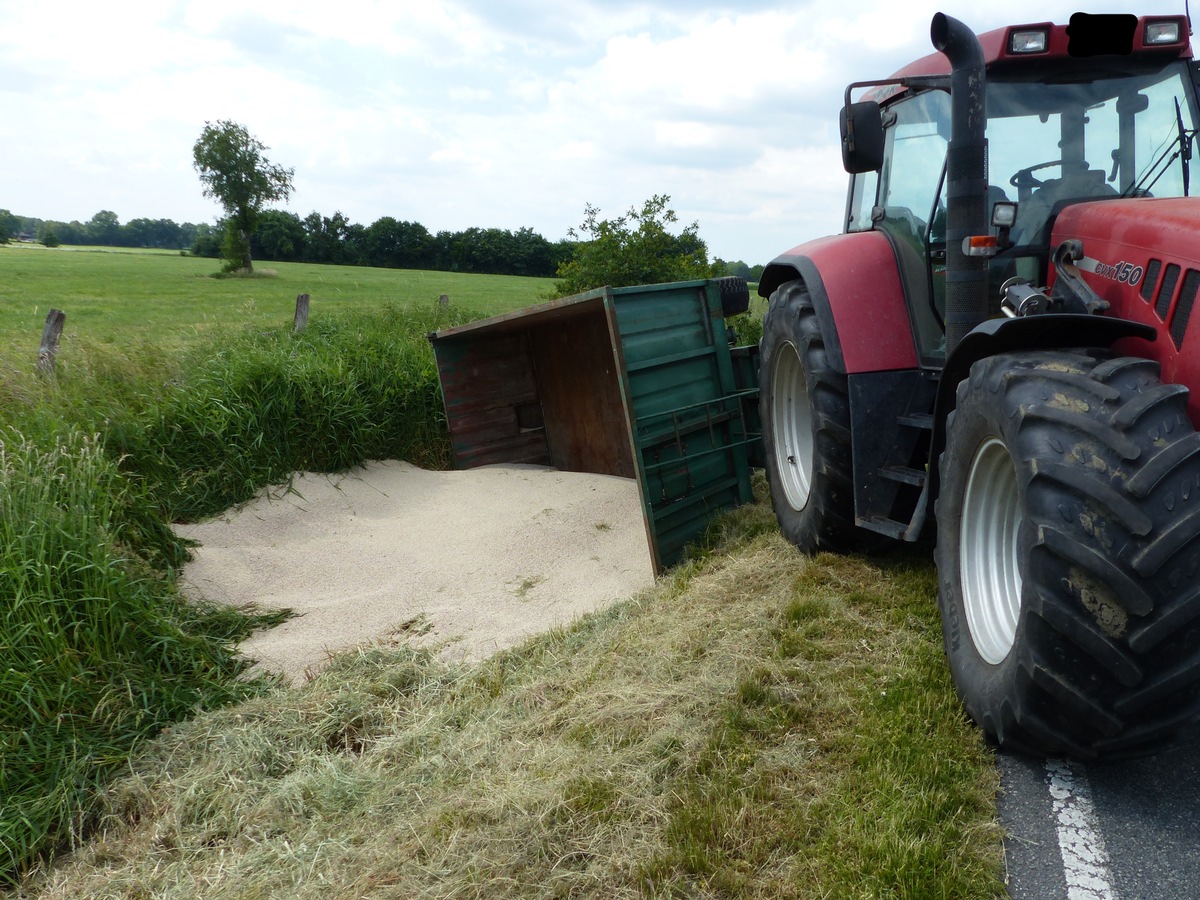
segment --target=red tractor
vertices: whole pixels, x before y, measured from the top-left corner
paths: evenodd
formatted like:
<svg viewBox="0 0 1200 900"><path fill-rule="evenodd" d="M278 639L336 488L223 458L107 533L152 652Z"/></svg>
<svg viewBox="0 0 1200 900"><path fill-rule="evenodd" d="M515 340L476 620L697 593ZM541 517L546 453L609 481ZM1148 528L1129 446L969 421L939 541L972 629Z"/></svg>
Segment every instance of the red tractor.
<svg viewBox="0 0 1200 900"><path fill-rule="evenodd" d="M770 299L761 348L760 387L767 470L774 508L785 535L803 550L872 551L889 542L917 540L934 524L944 642L955 684L967 710L993 741L1016 750L1088 759L1148 753L1200 714L1200 436L1200 330L1200 199L1190 199L1190 169L1200 110L1186 18L1074 15L1068 27L1039 22L976 35L956 20L938 13L931 25L934 52L885 80L850 84L842 117L843 160L851 176L844 232L797 246L768 265L758 290Z"/></svg>

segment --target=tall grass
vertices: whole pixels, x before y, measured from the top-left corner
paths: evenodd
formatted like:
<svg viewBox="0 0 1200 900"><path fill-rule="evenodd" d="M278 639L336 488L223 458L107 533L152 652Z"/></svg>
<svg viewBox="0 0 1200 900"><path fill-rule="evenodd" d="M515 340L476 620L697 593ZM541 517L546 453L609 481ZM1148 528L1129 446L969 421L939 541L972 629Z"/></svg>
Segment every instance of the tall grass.
<svg viewBox="0 0 1200 900"><path fill-rule="evenodd" d="M401 458L426 468L442 468L450 461L434 357L425 334L459 319L452 312L408 314L391 307L378 312L352 314L316 324L299 337L285 331L251 332L230 341L217 352L200 358L183 379L168 385L142 409L108 424L107 445L126 471L145 481L170 520L188 520L216 513L249 498L262 485L282 480L296 470L339 471L373 458Z"/></svg>
<svg viewBox="0 0 1200 900"><path fill-rule="evenodd" d="M16 877L32 860L72 834L86 833L94 791L125 763L132 749L170 723L257 692L264 682L249 680L232 644L268 619L182 603L172 580L187 551L165 523L219 512L299 469L340 470L370 458L403 458L431 468L444 464L448 454L435 366L425 333L459 318L443 311L411 316L390 307L316 322L299 337L286 329L231 331L180 356L98 347L66 355L53 383L15 371L0 375L6 420L0 434L0 880Z"/></svg>
<svg viewBox="0 0 1200 900"><path fill-rule="evenodd" d="M249 695L254 685L238 679L246 665L233 654L227 620L210 609L181 603L168 582L139 558L132 511L145 502L94 439L70 430L51 447L38 447L9 429L0 436L0 647L0 871L12 874L35 852L86 818L91 791L115 772L138 740L204 706L216 705ZM237 630L248 632L254 621L247 618Z"/></svg>

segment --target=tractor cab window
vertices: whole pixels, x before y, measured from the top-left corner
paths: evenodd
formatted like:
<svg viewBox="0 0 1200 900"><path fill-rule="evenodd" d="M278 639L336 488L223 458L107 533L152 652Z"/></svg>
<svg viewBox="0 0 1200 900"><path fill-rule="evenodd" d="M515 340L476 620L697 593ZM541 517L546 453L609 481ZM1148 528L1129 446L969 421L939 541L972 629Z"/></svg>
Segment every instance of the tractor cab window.
<svg viewBox="0 0 1200 900"><path fill-rule="evenodd" d="M1020 205L1012 236L1016 244L1045 249L1053 217L1066 203L1123 196L1183 196L1190 192L1189 153L1197 119L1185 64L1179 62L1158 71L1084 80L1075 72L1073 81L1009 82L991 79L988 90L988 125L989 181Z"/></svg>
<svg viewBox="0 0 1200 900"><path fill-rule="evenodd" d="M850 185L850 196L848 207L846 230L850 232L870 230L873 226L872 212L876 201L879 173L874 171L853 175Z"/></svg>
<svg viewBox="0 0 1200 900"><path fill-rule="evenodd" d="M892 233L921 245L928 238L930 225L936 213L937 199L949 136L950 103L948 93L931 90L889 107L884 167L880 176L879 204L883 219L889 223Z"/></svg>
<svg viewBox="0 0 1200 900"><path fill-rule="evenodd" d="M885 112L885 157L879 179L876 206L871 214L876 228L889 234L895 248L918 347L922 357L933 363L942 352L943 328L934 310L944 293L945 215L942 195L944 166L950 131L950 97L943 91L930 91L914 95L889 106Z"/></svg>

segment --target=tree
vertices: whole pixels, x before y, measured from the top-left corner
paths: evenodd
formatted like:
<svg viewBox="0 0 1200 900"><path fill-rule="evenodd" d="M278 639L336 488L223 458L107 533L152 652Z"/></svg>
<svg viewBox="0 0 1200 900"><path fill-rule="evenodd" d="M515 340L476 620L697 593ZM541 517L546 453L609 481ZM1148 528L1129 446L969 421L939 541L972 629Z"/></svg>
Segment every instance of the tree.
<svg viewBox="0 0 1200 900"><path fill-rule="evenodd" d="M0 209L0 244L5 244L20 231L20 219L7 209Z"/></svg>
<svg viewBox="0 0 1200 900"><path fill-rule="evenodd" d="M366 265L365 258L366 228L360 224L348 222L344 228L342 242L345 249L345 259L348 264L359 265Z"/></svg>
<svg viewBox="0 0 1200 900"><path fill-rule="evenodd" d="M354 262L351 244L354 232L350 231L353 227L345 215L337 211L330 217L322 216L318 211L312 211L303 221L308 251L308 259L314 262L338 264Z"/></svg>
<svg viewBox="0 0 1200 900"><path fill-rule="evenodd" d="M676 235L669 232L666 226L677 222L677 214L667 206L671 198L666 195L654 195L639 208L631 207L625 215L611 220L599 218L599 209L589 204L585 208L585 218L581 228L583 240L573 228L568 234L577 241L571 258L559 265L556 289L560 296L577 293L605 285L614 287L706 278L719 274L707 259L707 244L698 236L698 224L693 222Z"/></svg>
<svg viewBox="0 0 1200 900"><path fill-rule="evenodd" d="M241 269L252 271L250 236L255 231L261 212L267 203L286 200L291 195L294 170L271 163L264 154L267 147L251 135L243 125L227 120L221 120L214 124L207 122L193 149L194 165L204 186L204 196L214 198L222 205L226 214L226 237L221 249L226 271Z"/></svg>
<svg viewBox="0 0 1200 900"><path fill-rule="evenodd" d="M371 266L413 269L427 267L432 253L432 237L424 226L417 222L397 221L394 217L386 216L377 220L366 228L364 238L364 262Z"/></svg>
<svg viewBox="0 0 1200 900"><path fill-rule="evenodd" d="M187 245L183 242L181 226L169 219L136 218L127 223L124 227L123 243L137 247L180 249Z"/></svg>
<svg viewBox="0 0 1200 900"><path fill-rule="evenodd" d="M253 254L259 258L280 261L298 260L304 258L307 242L304 224L296 214L279 210L267 210L262 213L257 230L251 237Z"/></svg>
<svg viewBox="0 0 1200 900"><path fill-rule="evenodd" d="M47 248L54 248L60 246L60 240L52 223L45 223L39 228L37 241Z"/></svg>
<svg viewBox="0 0 1200 900"><path fill-rule="evenodd" d="M723 275L741 277L750 282L758 282L766 266L759 264L752 266L740 260L729 262L718 258L714 261L714 265Z"/></svg>
<svg viewBox="0 0 1200 900"><path fill-rule="evenodd" d="M543 277L553 275L562 261L555 256L555 247L546 238L527 227L522 227L512 234L512 239L508 274Z"/></svg>
<svg viewBox="0 0 1200 900"><path fill-rule="evenodd" d="M101 246L118 246L120 242L121 225L117 214L110 210L101 210L94 215L87 225L87 233L90 243Z"/></svg>
<svg viewBox="0 0 1200 900"><path fill-rule="evenodd" d="M90 243L89 228L90 227L76 220L69 222L52 221L43 223L39 222L36 228L32 229L34 233L39 233L43 225L52 226L56 237L63 245L82 245Z"/></svg>
<svg viewBox="0 0 1200 900"><path fill-rule="evenodd" d="M198 257L215 258L220 257L221 243L221 234L226 230L223 222L216 228L205 223L197 225L190 250L191 254Z"/></svg>

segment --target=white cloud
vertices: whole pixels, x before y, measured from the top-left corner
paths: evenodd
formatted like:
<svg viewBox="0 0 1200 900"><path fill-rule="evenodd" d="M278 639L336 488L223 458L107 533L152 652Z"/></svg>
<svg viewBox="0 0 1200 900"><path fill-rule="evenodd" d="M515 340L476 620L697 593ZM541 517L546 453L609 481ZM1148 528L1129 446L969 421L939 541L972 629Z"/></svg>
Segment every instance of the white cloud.
<svg viewBox="0 0 1200 900"><path fill-rule="evenodd" d="M0 204L24 216L86 220L103 207L127 220L142 216L210 222L219 210L201 195L190 150L205 121L234 118L268 145L271 160L295 168L296 191L289 208L300 214L341 212L362 225L387 214L438 229L530 226L554 240L579 223L586 202L613 216L657 193L668 193L683 222L697 219L714 255L761 263L798 242L838 229L846 186L837 155L836 115L847 80L885 77L906 62L930 52L928 20L939 7L980 30L1011 22L1066 19L1074 9L1051 10L1028 0L988 8L962 0L861 4L604 0L288 0L134 0L114 6L22 3L0 7L0 115L6 123L6 167L12 173ZM1151 13L1178 14L1177 3L1155 0ZM1126 11L1116 0L1100 0L1091 11Z"/></svg>

